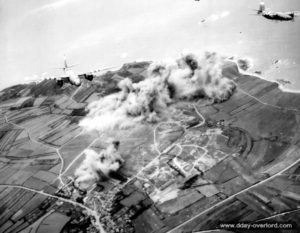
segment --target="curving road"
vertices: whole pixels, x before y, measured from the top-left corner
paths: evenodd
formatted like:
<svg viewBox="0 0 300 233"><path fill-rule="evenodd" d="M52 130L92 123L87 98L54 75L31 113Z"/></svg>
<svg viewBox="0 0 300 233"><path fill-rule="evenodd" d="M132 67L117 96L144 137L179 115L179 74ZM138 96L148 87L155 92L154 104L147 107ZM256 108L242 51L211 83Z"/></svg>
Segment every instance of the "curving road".
<svg viewBox="0 0 300 233"><path fill-rule="evenodd" d="M202 215L214 209L214 208L226 203L228 201L232 199L238 195L246 192L252 188L256 187L265 183L281 175L292 167L300 162L300 158L294 162L287 167L278 172L274 174L268 178L250 186L240 191L221 201L212 206L205 210L199 213L193 217L170 230L166 233L175 233L178 229ZM259 102L264 105L270 106L281 110L288 110L295 111L299 111L295 109L290 109L282 108L278 106L267 103L264 102L241 89L237 89L239 90L245 94ZM265 219L261 219L260 221L275 217L289 213L290 212L285 212L287 213L283 213L271 216ZM297 210L293 210L292 212L299 211ZM196 113L198 113L202 116L199 112Z"/></svg>
<svg viewBox="0 0 300 233"><path fill-rule="evenodd" d="M105 231L102 226L100 222L98 214L96 210L91 209L86 206L68 199L67 199L60 197L55 196L48 193L45 193L42 189L41 191L33 189L23 186L19 185L7 184L0 184L0 187L10 187L22 189L40 194L46 196L58 199L62 201L67 202L73 205L82 207L88 211L88 213L96 219L96 227L99 229L100 233L105 233ZM49 147L55 150L61 162L61 164L59 172L58 177L57 177L62 185L63 186L69 185L64 183L62 179L62 175L69 169L78 158L82 155L83 151L72 160L72 161L65 170L64 172L62 171L64 166L64 161L59 151L59 148L56 148L45 143L40 142L32 138L28 129L22 126L16 124L8 120L8 119L5 113L4 116L6 123L14 125L14 126L22 129L25 130L28 135L28 137L32 142L45 146ZM74 137L74 138L78 137L81 133L78 134L78 135ZM94 143L96 139L89 145L89 146ZM62 147L61 145L60 148Z"/></svg>

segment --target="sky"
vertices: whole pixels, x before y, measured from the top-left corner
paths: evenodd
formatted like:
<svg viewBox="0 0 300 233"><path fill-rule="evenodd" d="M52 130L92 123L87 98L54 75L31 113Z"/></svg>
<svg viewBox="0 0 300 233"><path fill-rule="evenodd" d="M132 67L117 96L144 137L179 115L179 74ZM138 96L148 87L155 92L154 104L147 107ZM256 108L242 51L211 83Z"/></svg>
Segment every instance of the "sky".
<svg viewBox="0 0 300 233"><path fill-rule="evenodd" d="M182 53L191 51L197 53L209 50L218 52L225 55L247 57L252 58L255 69L262 69L269 78L284 77L285 71L290 80L295 83L295 87L300 88L300 83L297 79L300 72L300 51L299 42L300 18L293 22L272 22L253 14L253 10L258 8L259 1L254 0L202 0L198 1L190 0L112 0L108 1L96 0L0 0L0 89L15 84L38 78L62 75L61 71L54 68L63 66L63 56L66 55L70 64L78 64L73 71L80 73L112 66L119 66L126 62L145 60L153 60L170 57L178 57ZM267 0L265 5L275 10L300 10L300 0ZM280 73L274 65L275 60L281 60L275 64L280 67Z"/></svg>

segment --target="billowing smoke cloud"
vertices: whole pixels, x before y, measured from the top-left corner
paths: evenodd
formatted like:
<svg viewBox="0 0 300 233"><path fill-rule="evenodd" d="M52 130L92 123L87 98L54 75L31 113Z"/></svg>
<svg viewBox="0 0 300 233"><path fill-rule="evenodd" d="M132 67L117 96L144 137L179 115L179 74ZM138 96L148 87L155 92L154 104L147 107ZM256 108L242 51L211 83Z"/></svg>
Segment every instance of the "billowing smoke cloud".
<svg viewBox="0 0 300 233"><path fill-rule="evenodd" d="M155 122L165 118L167 114L167 109L171 101L165 80L160 77L150 77L138 83L133 84L130 79L124 79L119 83L119 87L121 90L119 93L110 95L103 98L98 101L92 103L88 106L89 112L86 118L81 121L79 125L88 130L96 130L101 132L113 129L120 128L122 129L132 127L137 123L142 121Z"/></svg>
<svg viewBox="0 0 300 233"><path fill-rule="evenodd" d="M233 81L227 78L222 76L222 67L224 63L224 57L219 56L215 53L206 53L204 57L200 58L192 54L186 55L179 59L173 64L166 66L167 71L169 74L167 79L169 86L173 86L174 94L173 98L178 99L189 99L203 97L209 98L217 102L221 102L227 100L231 95L235 89L236 85ZM158 65L153 64L154 67Z"/></svg>
<svg viewBox="0 0 300 233"><path fill-rule="evenodd" d="M86 156L84 161L81 164L75 171L75 185L81 189L85 189L95 182L109 178L111 173L117 171L121 166L124 162L119 152L119 141L114 141L104 150L99 153L91 149L86 149L85 152Z"/></svg>
<svg viewBox="0 0 300 233"><path fill-rule="evenodd" d="M144 80L138 83L133 83L127 78L119 82L120 93L109 95L99 100L92 103L88 106L89 114L79 123L85 130L96 130L100 132L104 132L108 130L117 129L129 128L140 122L146 121L149 122L156 122L166 118L170 115L170 107L172 103L181 99L210 98L216 102L220 102L226 100L230 97L236 86L232 80L222 76L222 67L224 59L214 53L206 53L204 57L200 58L192 54L185 55L177 60L170 62L158 62L152 63L148 69L148 77Z"/></svg>

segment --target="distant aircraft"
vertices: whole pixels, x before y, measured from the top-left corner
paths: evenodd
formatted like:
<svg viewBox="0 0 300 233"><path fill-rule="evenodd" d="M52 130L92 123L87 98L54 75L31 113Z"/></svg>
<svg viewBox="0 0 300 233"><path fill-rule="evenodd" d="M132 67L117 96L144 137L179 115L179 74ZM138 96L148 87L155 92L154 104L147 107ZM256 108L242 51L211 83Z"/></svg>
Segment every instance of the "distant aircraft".
<svg viewBox="0 0 300 233"><path fill-rule="evenodd" d="M295 12L275 12L268 10L265 9L265 5L264 2L260 2L259 9L260 10L256 10L258 15L262 15L264 17L268 19L275 20L286 21L293 20L295 16Z"/></svg>
<svg viewBox="0 0 300 233"><path fill-rule="evenodd" d="M64 56L64 67L56 68L58 69L62 69L64 72L64 76L63 76L56 78L55 78L58 85L61 87L65 84L63 83L69 83L76 86L80 86L82 82L82 79L87 79L88 81L92 81L94 77L93 73L94 73L107 70L113 68L113 67L106 68L104 69L96 70L92 72L80 74L75 74L75 73L72 69L72 67L76 66L77 64L72 65L68 65L67 63L66 56Z"/></svg>

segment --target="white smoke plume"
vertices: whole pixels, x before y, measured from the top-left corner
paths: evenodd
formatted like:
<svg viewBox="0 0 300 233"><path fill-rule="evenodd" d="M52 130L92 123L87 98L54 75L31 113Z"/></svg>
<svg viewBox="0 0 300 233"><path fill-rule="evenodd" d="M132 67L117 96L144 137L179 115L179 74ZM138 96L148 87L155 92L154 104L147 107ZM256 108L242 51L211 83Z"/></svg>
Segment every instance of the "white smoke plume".
<svg viewBox="0 0 300 233"><path fill-rule="evenodd" d="M145 121L150 122L156 122L166 118L170 115L170 105L175 101L182 99L191 99L203 97L212 99L216 102L226 101L231 95L236 87L234 81L222 76L222 66L224 62L223 58L214 53L206 53L204 57L200 58L192 54L185 55L177 60L170 62L156 62L151 64L148 69L148 77L144 80L137 83L133 83L127 78L119 82L120 93L112 94L92 103L88 106L89 114L79 123L85 130L96 130L100 132L104 132L108 130L128 128L133 126L138 123Z"/></svg>
<svg viewBox="0 0 300 233"><path fill-rule="evenodd" d="M75 170L75 185L81 189L86 189L92 184L98 181L104 180L110 177L110 173L116 171L120 168L124 161L121 156L119 152L119 141L114 141L104 150L99 153L91 149L86 149L85 152L86 156L84 160L79 167Z"/></svg>
<svg viewBox="0 0 300 233"><path fill-rule="evenodd" d="M160 120L166 117L167 113L166 111L169 103L171 102L167 88L166 82L160 77L150 77L140 82L133 84L130 79L125 79L119 82L119 87L121 90L119 93L110 95L103 98L98 101L92 103L88 106L89 112L86 118L81 121L80 124L83 128L89 131L92 130L103 132L114 129L122 129L132 127L137 123L142 121L155 122Z"/></svg>
<svg viewBox="0 0 300 233"><path fill-rule="evenodd" d="M173 87L174 92L172 98L175 99L190 99L200 97L204 97L212 99L216 102L221 102L227 100L232 94L236 86L236 84L231 80L222 76L222 67L224 63L224 58L214 53L206 53L204 57L200 58L192 54L185 55L172 64L168 64L162 67L161 64L153 63L149 70L156 70L158 66L161 69L165 69L168 77L167 78L168 85ZM162 77L166 75L163 73Z"/></svg>

